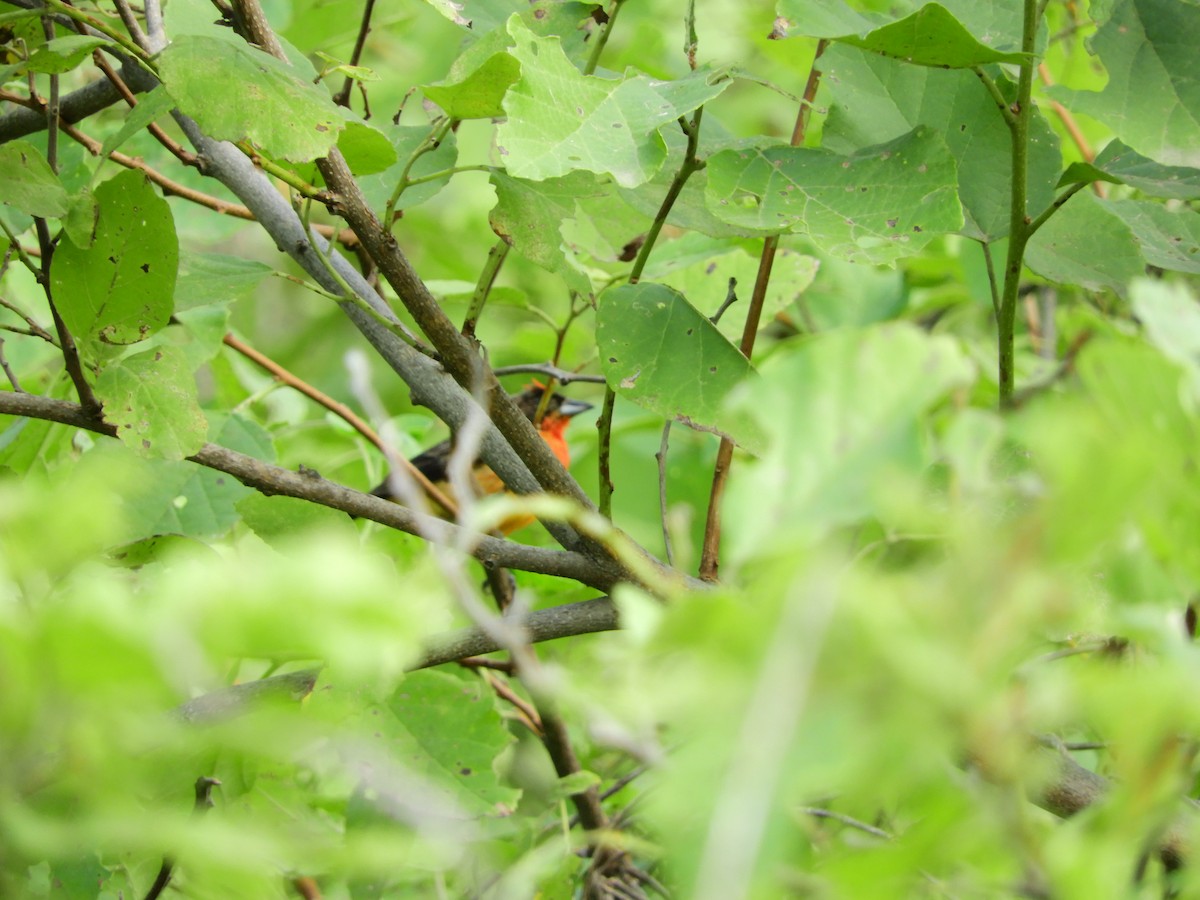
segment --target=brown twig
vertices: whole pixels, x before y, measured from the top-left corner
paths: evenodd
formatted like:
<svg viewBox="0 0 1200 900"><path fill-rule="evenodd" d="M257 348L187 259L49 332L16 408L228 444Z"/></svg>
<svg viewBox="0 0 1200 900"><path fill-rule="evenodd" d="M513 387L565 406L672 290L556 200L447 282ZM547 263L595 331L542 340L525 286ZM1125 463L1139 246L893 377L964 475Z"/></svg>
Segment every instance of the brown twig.
<svg viewBox="0 0 1200 900"><path fill-rule="evenodd" d="M220 780L211 777L201 776L195 783L194 791L195 795L193 811L193 815L200 815L214 806L212 799L212 789L221 784ZM164 857L162 864L155 880L145 895L145 900L157 900L169 884L173 873L173 861L168 857Z"/></svg>
<svg viewBox="0 0 1200 900"><path fill-rule="evenodd" d="M224 343L270 373L276 380L296 390L343 419L378 449L392 463L405 466L409 475L422 489L433 502L438 504L452 516L457 516L457 505L409 461L395 452L365 421L346 405L335 400L292 373L281 365L229 333L222 338Z"/></svg>
<svg viewBox="0 0 1200 900"><path fill-rule="evenodd" d="M370 32L370 24L376 0L366 0L355 44L349 62L353 66L359 65L367 37ZM342 87L333 97L333 102L339 106L348 107L350 95L355 81L347 75ZM363 118L369 118L369 113L365 113ZM365 104L366 100L365 89L363 95Z"/></svg>
<svg viewBox="0 0 1200 900"><path fill-rule="evenodd" d="M699 575L705 581L716 581L718 576L721 529L721 503L733 457L733 441L722 437L718 450L706 519ZM779 240L776 234L765 239L740 345L741 352L747 359L751 359ZM828 43L822 39L817 46L791 137L791 146L798 147L803 145L812 106L822 74L817 65Z"/></svg>

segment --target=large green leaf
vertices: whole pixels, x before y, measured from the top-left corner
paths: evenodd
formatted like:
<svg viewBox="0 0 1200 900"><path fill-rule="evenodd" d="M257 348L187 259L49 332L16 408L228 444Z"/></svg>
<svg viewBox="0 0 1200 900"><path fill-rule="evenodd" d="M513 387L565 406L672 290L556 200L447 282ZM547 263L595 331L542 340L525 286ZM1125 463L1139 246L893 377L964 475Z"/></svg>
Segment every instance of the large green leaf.
<svg viewBox="0 0 1200 900"><path fill-rule="evenodd" d="M1096 13L1109 13L1088 45L1107 69L1108 83L1101 92L1074 91L1061 87L1052 88L1050 93L1072 109L1092 116L1111 128L1123 142L1145 156L1167 165L1200 167L1200 81L1196 77L1195 37L1200 34L1200 6L1178 0L1114 0L1093 6Z"/></svg>
<svg viewBox="0 0 1200 900"><path fill-rule="evenodd" d="M1132 231L1146 261L1152 265L1165 269L1200 274L1200 213L1190 209L1169 210L1162 204L1150 201L1118 200L1101 203L1121 219Z"/></svg>
<svg viewBox="0 0 1200 900"><path fill-rule="evenodd" d="M211 138L234 141L249 140L271 156L302 163L326 155L334 145L346 121L324 90L306 81L299 70L255 48L201 35L184 35L176 38L162 53L158 71L167 90L183 112L195 119ZM229 90L213 90L214 84L229 85Z"/></svg>
<svg viewBox="0 0 1200 900"><path fill-rule="evenodd" d="M729 535L733 555L761 552L797 537L796 529L812 532L854 521L874 512L881 481L894 467L914 471L921 463L919 417L952 389L968 384L975 368L952 338L930 335L910 325L895 323L866 329L842 329L789 343L764 364L760 383L738 395L739 406L755 417L768 436L768 449L759 461L740 471L731 484L723 516L738 525L737 533Z"/></svg>
<svg viewBox="0 0 1200 900"><path fill-rule="evenodd" d="M1091 163L1073 163L1062 176L1061 184L1102 180L1130 185L1147 195L1171 199L1200 199L1200 169L1180 166L1166 166L1145 157L1128 147L1118 140L1112 140Z"/></svg>
<svg viewBox="0 0 1200 900"><path fill-rule="evenodd" d="M849 153L871 145L893 140L922 125L940 133L957 163L958 190L965 218L964 235L991 242L1007 235L1010 225L1011 133L987 91L973 73L914 66L852 47L834 46L821 58L830 97L829 114L823 130L823 147L839 153ZM1058 139L1044 118L1036 111L1031 120L1031 140L1028 146L1027 212L1034 217L1051 203L1062 165ZM997 72L995 77L1002 89L1013 94L1012 85Z"/></svg>
<svg viewBox="0 0 1200 900"><path fill-rule="evenodd" d="M1123 294L1130 279L1143 273L1145 264L1130 228L1089 193L1080 193L1068 201L1033 237L1028 244L1025 260L1030 269L1049 280L1069 284L1077 284L1096 290L1108 288Z"/></svg>
<svg viewBox="0 0 1200 900"><path fill-rule="evenodd" d="M100 208L90 247L80 248L69 239L61 242L52 260L51 279L56 303L67 326L78 339L124 345L140 341L167 324L170 316L178 266L178 240L170 208L140 171L127 170L98 186L94 196Z"/></svg>
<svg viewBox="0 0 1200 900"><path fill-rule="evenodd" d="M517 44L511 52L521 65L521 79L511 87L503 104L509 119L498 129L497 144L509 175L536 180L563 175L575 169L611 175L623 187L634 187L650 179L666 159L666 147L657 130L724 92L729 82L703 70L674 81L663 81L636 74L614 80L582 75L566 57L557 38L539 38L515 17L509 24L509 32Z"/></svg>
<svg viewBox="0 0 1200 900"><path fill-rule="evenodd" d="M956 68L1003 62L1018 63L1023 58L1019 51L1022 22L1018 0L984 3L957 2L933 3L912 1L892 4L890 11L894 16L858 12L842 0L779 0L778 9L789 33L837 40L919 65Z"/></svg>
<svg viewBox="0 0 1200 900"><path fill-rule="evenodd" d="M731 414L724 406L729 393L752 377L753 369L736 347L680 293L661 284L641 283L615 287L600 295L597 311L597 339L601 365L610 388L640 406L698 429L720 433L751 449L758 447L762 436L745 414Z"/></svg>
<svg viewBox="0 0 1200 900"><path fill-rule="evenodd" d="M451 78L435 84L425 85L423 89L426 96L441 107L451 117L456 119L497 118L504 115L502 101L508 89L520 76L520 63L508 52L494 52L457 78L452 70ZM468 53L481 45L477 43Z"/></svg>
<svg viewBox="0 0 1200 900"><path fill-rule="evenodd" d="M961 229L964 221L958 199L956 164L940 134L923 126L898 139L844 156L824 150L778 146L723 151L708 161L708 206L717 216L732 223L776 231L793 230L807 234L822 249L855 262L888 263L919 252L936 236Z"/></svg>
<svg viewBox="0 0 1200 900"><path fill-rule="evenodd" d="M55 217L66 215L68 207L68 196L66 190L40 151L28 142L17 140L0 145L0 168L5 174L0 180L0 203L6 204L30 216Z"/></svg>

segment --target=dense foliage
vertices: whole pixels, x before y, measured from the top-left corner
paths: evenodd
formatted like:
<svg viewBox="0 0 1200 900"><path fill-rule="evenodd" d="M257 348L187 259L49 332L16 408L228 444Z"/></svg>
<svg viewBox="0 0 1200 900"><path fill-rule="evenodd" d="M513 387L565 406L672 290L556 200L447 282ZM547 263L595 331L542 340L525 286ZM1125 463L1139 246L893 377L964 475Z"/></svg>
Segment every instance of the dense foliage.
<svg viewBox="0 0 1200 900"><path fill-rule="evenodd" d="M193 897L1144 897L1200 895L1194 859L1200 668L1190 607L1200 575L1200 211L1200 6L1193 0L811 0L679 2L257 0L3 0L0 16L0 796L0 897ZM569 475L507 395L535 377L597 407L572 427ZM440 520L402 460L453 432L457 509ZM462 480L478 454L513 494L476 499ZM510 537L488 532L517 511L542 519ZM364 494L390 470L403 505Z"/></svg>

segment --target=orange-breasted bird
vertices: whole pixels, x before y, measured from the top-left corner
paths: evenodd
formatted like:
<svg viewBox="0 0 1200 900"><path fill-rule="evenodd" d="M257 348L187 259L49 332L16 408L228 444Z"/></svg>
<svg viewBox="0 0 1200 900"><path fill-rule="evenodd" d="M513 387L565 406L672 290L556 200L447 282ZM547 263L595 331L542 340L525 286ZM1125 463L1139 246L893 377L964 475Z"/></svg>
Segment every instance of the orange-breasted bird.
<svg viewBox="0 0 1200 900"><path fill-rule="evenodd" d="M568 398L558 393L551 393L540 421L534 421L546 389L541 385L535 383L513 397L518 407L538 428L540 434L564 467L569 466L570 454L565 432L573 417L592 408L592 404ZM455 499L450 489L447 468L453 448L452 440L446 440L410 458L412 465L451 500ZM498 493L506 488L500 477L477 458L472 470L479 496ZM497 529L506 535L532 523L535 517L527 515L512 517L501 522ZM373 495L392 500L396 499L389 486L389 478L385 480L372 491ZM446 515L445 510L438 509L438 515Z"/></svg>

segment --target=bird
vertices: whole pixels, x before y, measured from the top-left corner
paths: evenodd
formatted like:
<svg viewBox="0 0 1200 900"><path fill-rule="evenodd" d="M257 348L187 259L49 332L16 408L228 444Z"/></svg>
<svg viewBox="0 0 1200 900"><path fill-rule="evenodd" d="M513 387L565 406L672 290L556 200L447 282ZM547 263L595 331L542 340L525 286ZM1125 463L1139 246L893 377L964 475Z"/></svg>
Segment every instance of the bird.
<svg viewBox="0 0 1200 900"><path fill-rule="evenodd" d="M592 404L567 397L556 392L551 393L540 420L536 419L546 388L536 381L512 397L517 406L538 428L539 434L565 468L569 466L570 453L565 434L572 418L593 408ZM411 458L411 465L450 499L455 500L449 485L447 468L453 448L453 440L445 440ZM496 494L506 489L500 477L477 457L472 469L478 495ZM506 518L496 528L506 536L532 523L536 519L531 514ZM386 478L370 492L383 499L398 500L390 486L391 478ZM440 517L449 518L448 512L440 507L434 510Z"/></svg>

